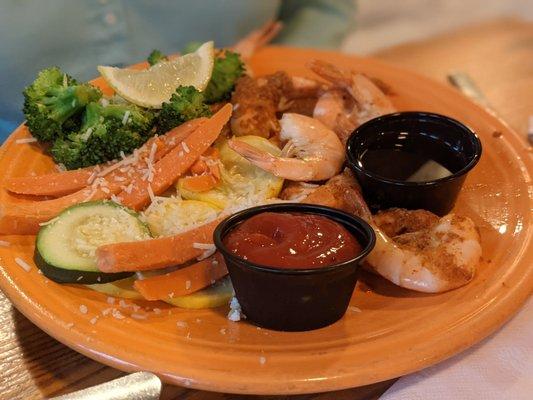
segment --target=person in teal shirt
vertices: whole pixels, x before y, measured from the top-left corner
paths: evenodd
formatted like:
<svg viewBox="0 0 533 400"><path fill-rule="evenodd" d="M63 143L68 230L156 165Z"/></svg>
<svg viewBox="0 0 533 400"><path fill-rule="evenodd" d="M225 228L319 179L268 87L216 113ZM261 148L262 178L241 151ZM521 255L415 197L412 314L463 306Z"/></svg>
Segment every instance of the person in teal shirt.
<svg viewBox="0 0 533 400"><path fill-rule="evenodd" d="M191 42L213 40L218 47L229 46L270 19L279 18L285 26L275 42L295 46L333 48L338 46L351 25L354 12L354 0L199 0L193 1L175 0L2 0L0 6L0 144L15 127L23 121L22 106L22 89L32 82L39 70L55 65L81 81L89 80L97 76L96 65L126 66L144 60L153 48L157 48L166 53L175 53Z"/></svg>

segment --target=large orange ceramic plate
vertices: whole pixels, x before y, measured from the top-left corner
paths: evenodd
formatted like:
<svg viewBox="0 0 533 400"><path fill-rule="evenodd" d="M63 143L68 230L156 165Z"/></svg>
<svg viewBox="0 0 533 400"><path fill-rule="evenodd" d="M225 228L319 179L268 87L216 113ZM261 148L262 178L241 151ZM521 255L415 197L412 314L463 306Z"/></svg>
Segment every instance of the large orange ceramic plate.
<svg viewBox="0 0 533 400"><path fill-rule="evenodd" d="M483 261L474 280L467 286L444 294L428 295L400 289L375 276L364 276L351 301L352 307L342 320L329 327L307 333L282 333L259 329L245 322L233 323L226 319L227 309L191 311L157 305L162 311L143 320L102 317L94 324L89 321L107 307L106 297L85 288L56 284L47 280L34 268L27 273L13 261L16 256L31 263L34 244L34 236L0 236L13 244L7 248L0 248L0 286L19 310L46 332L72 348L100 362L127 371L146 370L155 372L168 382L207 390L238 393L281 394L325 391L363 385L403 375L433 364L463 350L486 336L506 321L521 305L531 292L533 281L532 273L531 154L526 149L524 141L498 120L470 102L454 90L412 73L369 59L362 59L335 53L277 48L271 47L258 53L252 63L258 75L284 69L293 74L310 75L304 65L310 58L320 58L367 73L387 83L394 92L394 102L399 110L424 110L442 113L457 118L472 127L479 135L483 144L483 155L480 163L468 177L456 208L457 212L471 217L478 224L482 239ZM21 126L2 147L0 157L1 183L6 177L49 171L53 165L37 146L15 143L15 139L28 136L27 131ZM12 201L2 189L0 202ZM81 304L87 305L88 313L83 315L79 309ZM177 321L187 321L187 327L177 327Z"/></svg>

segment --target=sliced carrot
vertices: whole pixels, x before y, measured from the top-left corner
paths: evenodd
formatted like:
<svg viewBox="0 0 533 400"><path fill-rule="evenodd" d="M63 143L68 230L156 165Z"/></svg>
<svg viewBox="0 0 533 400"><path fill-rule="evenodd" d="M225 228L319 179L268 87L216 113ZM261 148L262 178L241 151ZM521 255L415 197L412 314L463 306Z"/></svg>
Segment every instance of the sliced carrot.
<svg viewBox="0 0 533 400"><path fill-rule="evenodd" d="M199 159L191 166L190 171L193 175L201 175L207 172L208 170L208 166L206 161L202 159Z"/></svg>
<svg viewBox="0 0 533 400"><path fill-rule="evenodd" d="M151 270L170 266L179 265L201 256L206 250L195 247L195 243L213 244L213 233L217 225L222 221L222 217L211 222L182 233L176 235L141 241L117 243L101 246L96 250L98 268L103 272L136 271Z"/></svg>
<svg viewBox="0 0 533 400"><path fill-rule="evenodd" d="M210 165L214 165L214 163L209 163L205 160L214 160L219 158L219 151L213 147L209 147L204 153L202 158L198 159L191 167L190 172L194 175L200 175L204 174L210 170Z"/></svg>
<svg viewBox="0 0 533 400"><path fill-rule="evenodd" d="M220 153L218 149L214 147L209 147L203 155L206 157L214 159L216 159L220 158Z"/></svg>
<svg viewBox="0 0 533 400"><path fill-rule="evenodd" d="M204 175L192 176L184 178L180 182L183 186L184 189L189 191L196 192L202 192L207 191L215 187L218 183L218 181L213 175L209 174L210 175Z"/></svg>
<svg viewBox="0 0 533 400"><path fill-rule="evenodd" d="M21 194L59 197L72 193L85 187L89 184L89 181L93 174L95 167L80 169L62 172L60 173L56 172L42 175L17 177L6 179L5 188L11 192Z"/></svg>
<svg viewBox="0 0 533 400"><path fill-rule="evenodd" d="M227 104L207 121L201 125L184 140L181 146L177 146L159 161L155 165L155 175L151 182L138 178L132 181L133 185L133 189L130 193L123 191L118 197L123 205L139 211L151 202L151 194L158 195L162 193L166 190L180 177L191 168L194 163L211 145L217 139L225 124L229 121L232 112L232 108L231 104Z"/></svg>
<svg viewBox="0 0 533 400"><path fill-rule="evenodd" d="M213 256L189 266L180 269L166 274L147 278L140 280L135 280L134 285L135 289L147 300L163 300L170 297L187 295L205 288L211 285L216 281L227 275L228 273L223 257L218 253Z"/></svg>
<svg viewBox="0 0 533 400"><path fill-rule="evenodd" d="M201 119L188 122L170 131L165 135L152 138L140 148L137 151L136 161L129 164L124 163L109 167L109 172L101 171L106 175L99 177L92 185L65 196L49 200L20 202L2 205L0 209L0 234L29 234L36 233L39 229L39 224L47 221L53 218L66 208L75 204L93 200L108 199L124 190L130 185L132 181L146 179L147 160L152 152L154 161L160 160L193 132L199 128L206 120Z"/></svg>

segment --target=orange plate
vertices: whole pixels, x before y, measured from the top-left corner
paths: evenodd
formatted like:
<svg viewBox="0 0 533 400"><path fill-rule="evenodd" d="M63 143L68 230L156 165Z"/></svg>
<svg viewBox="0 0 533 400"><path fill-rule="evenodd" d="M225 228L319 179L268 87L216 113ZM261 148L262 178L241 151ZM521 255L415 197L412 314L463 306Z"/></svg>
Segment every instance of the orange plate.
<svg viewBox="0 0 533 400"><path fill-rule="evenodd" d="M400 110L422 110L442 113L456 118L472 127L480 136L484 149L480 163L468 177L457 206L457 211L474 219L481 232L484 260L475 279L467 286L445 294L429 295L403 290L375 276L365 276L352 297L351 308L342 320L329 327L307 333L283 333L259 329L245 322L233 323L226 319L227 308L194 311L174 308L158 303L161 313L150 312L148 320L101 318L93 325L89 320L109 306L105 296L82 287L54 284L37 273L36 267L27 273L13 261L17 256L31 264L34 236L0 236L13 245L0 248L0 286L19 310L47 333L74 349L100 362L127 371L147 370L155 372L168 382L200 389L234 393L285 394L326 391L363 385L396 377L421 369L453 355L481 340L505 322L525 301L532 289L531 203L531 155L526 148L525 141L500 121L473 104L455 90L409 72L369 59L362 59L335 53L270 47L258 53L252 63L259 75L282 69L294 74L311 76L304 63L312 58L322 58L341 66L353 68L378 78L390 85L394 93L393 101ZM52 164L36 145L16 144L15 139L28 136L24 127L19 127L2 148L0 156L0 186L7 177L26 174L30 171L42 173L52 168ZM8 194L1 190L0 203L8 202ZM81 304L87 305L88 313L83 315L79 309ZM187 321L188 327L178 327L176 321Z"/></svg>

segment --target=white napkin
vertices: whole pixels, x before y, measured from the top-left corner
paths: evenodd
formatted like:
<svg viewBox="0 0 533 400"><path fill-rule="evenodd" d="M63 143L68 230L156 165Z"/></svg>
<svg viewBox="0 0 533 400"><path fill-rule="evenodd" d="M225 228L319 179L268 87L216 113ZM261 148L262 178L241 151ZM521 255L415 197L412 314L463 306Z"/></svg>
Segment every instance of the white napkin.
<svg viewBox="0 0 533 400"><path fill-rule="evenodd" d="M443 399L464 400L529 400L533 399L533 298L530 298L518 314L501 329L480 343L448 360L434 366L401 378L382 396L379 400L439 400Z"/></svg>

